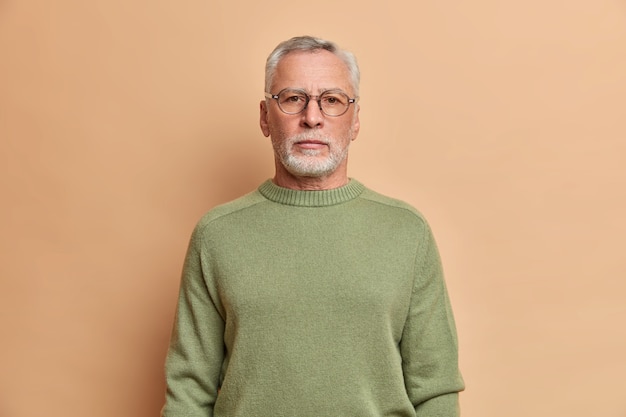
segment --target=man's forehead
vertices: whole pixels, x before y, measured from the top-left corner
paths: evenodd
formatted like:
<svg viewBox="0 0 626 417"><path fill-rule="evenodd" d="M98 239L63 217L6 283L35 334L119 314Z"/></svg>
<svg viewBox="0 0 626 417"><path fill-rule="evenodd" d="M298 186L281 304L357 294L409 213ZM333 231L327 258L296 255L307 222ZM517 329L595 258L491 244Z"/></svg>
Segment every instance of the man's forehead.
<svg viewBox="0 0 626 417"><path fill-rule="evenodd" d="M299 88L307 90L314 89L316 93L321 90L338 89L346 89L350 87L351 83L350 74L347 65L341 59L331 52L324 50L317 51L293 51L283 57L278 64L273 79L273 85L277 86Z"/></svg>

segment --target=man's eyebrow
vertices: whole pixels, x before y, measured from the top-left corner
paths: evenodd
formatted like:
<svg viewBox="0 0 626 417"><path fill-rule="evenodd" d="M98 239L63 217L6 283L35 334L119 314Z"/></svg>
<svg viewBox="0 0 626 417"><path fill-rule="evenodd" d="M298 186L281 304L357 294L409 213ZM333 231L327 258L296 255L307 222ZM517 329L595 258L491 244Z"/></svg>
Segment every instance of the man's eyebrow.
<svg viewBox="0 0 626 417"><path fill-rule="evenodd" d="M342 89L337 87L332 87L334 88L320 88L318 91L318 95L320 95L326 93L341 93L345 94L349 96L347 92ZM296 92L302 92L306 94L311 96L311 95L315 96L315 94L311 94L311 92L304 88L294 87L289 87L285 89L288 90Z"/></svg>
<svg viewBox="0 0 626 417"><path fill-rule="evenodd" d="M347 94L345 91L340 88L328 88L326 89L320 89L319 92L320 90L319 94L323 94L329 92L336 93L338 92L342 93Z"/></svg>

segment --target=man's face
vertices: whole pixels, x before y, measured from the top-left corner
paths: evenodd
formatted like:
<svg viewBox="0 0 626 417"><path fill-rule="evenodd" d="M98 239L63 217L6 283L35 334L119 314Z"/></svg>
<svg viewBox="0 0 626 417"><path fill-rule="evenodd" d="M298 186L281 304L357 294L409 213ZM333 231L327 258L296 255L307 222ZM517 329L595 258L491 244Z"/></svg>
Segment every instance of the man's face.
<svg viewBox="0 0 626 417"><path fill-rule="evenodd" d="M340 168L346 169L349 143L357 137L359 129L358 108L357 104L351 104L346 113L340 116L328 116L322 113L316 101L312 99L304 111L297 114L287 114L281 111L275 99L261 102L261 128L265 137L270 135L277 163L277 169L284 169L295 177L322 177L330 175ZM346 93L350 98L354 97L349 71L343 61L330 52L322 50L313 52L293 52L285 56L278 64L272 83L270 94L277 94L286 88L303 90L310 95L317 96L328 90L340 90Z"/></svg>

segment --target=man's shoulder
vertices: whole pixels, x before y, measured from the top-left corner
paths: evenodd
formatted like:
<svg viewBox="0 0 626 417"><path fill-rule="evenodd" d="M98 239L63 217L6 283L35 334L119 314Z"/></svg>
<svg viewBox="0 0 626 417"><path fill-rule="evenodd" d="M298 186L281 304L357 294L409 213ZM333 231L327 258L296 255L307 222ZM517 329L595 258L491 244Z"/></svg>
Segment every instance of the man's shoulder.
<svg viewBox="0 0 626 417"><path fill-rule="evenodd" d="M407 202L378 192L366 187L360 197L365 200L382 206L394 211L403 212L410 217L413 217L420 221L424 222L426 221L422 213L412 205Z"/></svg>
<svg viewBox="0 0 626 417"><path fill-rule="evenodd" d="M235 199L218 205L210 209L202 216L198 222L197 227L202 228L211 223L218 220L223 219L235 213L238 213L265 201L267 200L256 190L250 192Z"/></svg>

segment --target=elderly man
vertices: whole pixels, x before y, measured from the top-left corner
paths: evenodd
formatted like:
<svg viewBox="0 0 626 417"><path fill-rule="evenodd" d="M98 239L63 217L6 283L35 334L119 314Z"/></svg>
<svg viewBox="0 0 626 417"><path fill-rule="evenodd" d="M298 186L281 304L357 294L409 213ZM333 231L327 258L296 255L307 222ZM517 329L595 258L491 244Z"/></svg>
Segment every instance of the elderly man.
<svg viewBox="0 0 626 417"><path fill-rule="evenodd" d="M275 175L251 193L207 212L194 229L185 261L173 334L166 362L167 391L163 417L211 416L216 417L450 417L459 415L458 394L464 387L458 368L456 331L437 250L429 226L417 211L405 203L378 194L347 175L348 148L359 132L359 70L354 56L328 41L304 36L284 41L270 54L266 65L265 98L260 104L260 128L271 140L275 155Z"/></svg>

